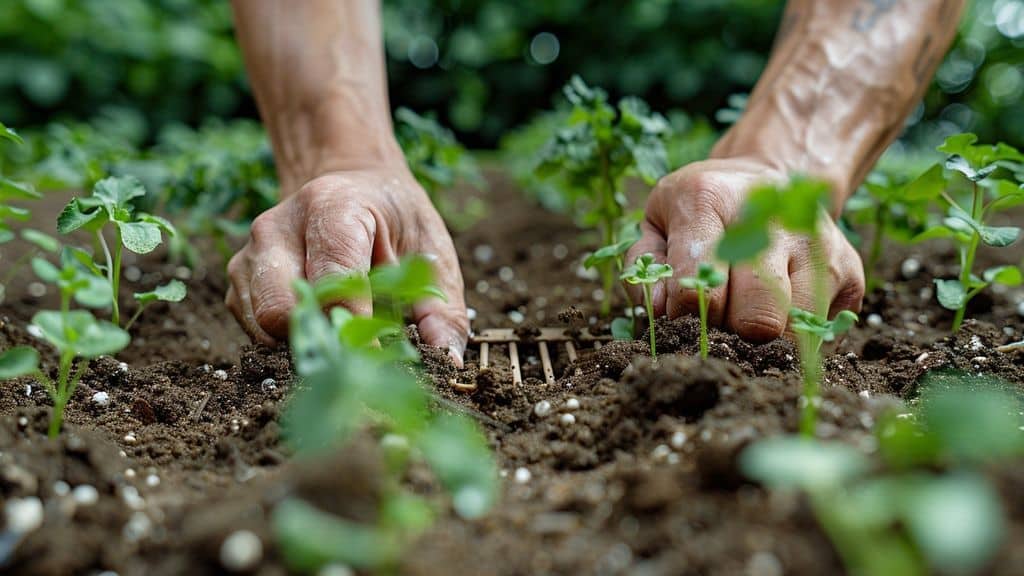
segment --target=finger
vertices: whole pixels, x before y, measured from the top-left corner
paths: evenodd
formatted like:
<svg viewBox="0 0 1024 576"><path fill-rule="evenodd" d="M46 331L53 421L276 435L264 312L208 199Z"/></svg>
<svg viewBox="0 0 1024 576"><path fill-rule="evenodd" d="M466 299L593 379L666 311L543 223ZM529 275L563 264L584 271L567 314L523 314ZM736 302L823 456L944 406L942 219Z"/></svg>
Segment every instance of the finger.
<svg viewBox="0 0 1024 576"><path fill-rule="evenodd" d="M372 214L360 205L343 203L325 210L319 210L308 219L305 237L305 275L313 283L327 276L334 275L368 274L373 261L374 241L377 229L376 222ZM364 297L352 297L324 303L327 306L342 305L356 315L368 316L372 314L372 297L368 294Z"/></svg>
<svg viewBox="0 0 1024 576"><path fill-rule="evenodd" d="M726 314L726 322L731 329L744 339L754 341L768 341L780 337L787 326L791 297L788 250L776 243L762 258L756 268L748 266L739 266L732 268L728 285L728 300Z"/></svg>
<svg viewBox="0 0 1024 576"><path fill-rule="evenodd" d="M641 223L641 237L627 252L624 263L627 267L631 264L640 256L647 253L653 254L657 262L665 262L667 245L664 234L650 220L646 220ZM664 283L658 283L652 289L652 300L655 317L660 317L666 313L666 291ZM623 283L632 303L636 306L642 305L644 296L642 286Z"/></svg>
<svg viewBox="0 0 1024 576"><path fill-rule="evenodd" d="M722 274L728 274L728 266L715 261L714 252L717 241L725 231L718 217L704 217L702 218L685 218L682 223L673 227L669 234L667 261L674 269L674 276L668 285L667 312L670 317L699 313L699 298L696 290L682 288L677 279L696 276L700 263L712 263ZM706 292L709 324L721 325L725 314L728 291L728 283Z"/></svg>
<svg viewBox="0 0 1024 576"><path fill-rule="evenodd" d="M294 225L294 218L288 218L283 228L278 214L267 213L254 220L251 232L248 263L251 280L248 288L254 319L261 329L274 338L281 340L287 338L290 312L295 307L296 297L293 288L294 281L302 277L303 254L300 242L289 228ZM244 302L242 295L244 285L239 291L239 297Z"/></svg>
<svg viewBox="0 0 1024 576"><path fill-rule="evenodd" d="M247 334L256 342L268 345L276 344L276 340L262 329L257 322L252 309L251 298L249 292L250 278L245 249L233 257L228 266L228 271L231 284L228 289L225 299L226 306L231 311Z"/></svg>
<svg viewBox="0 0 1024 576"><path fill-rule="evenodd" d="M469 322L464 299L463 281L454 247L447 235L437 248L440 253L430 253L424 254L434 261L436 284L446 296L446 300L433 298L419 302L413 308L413 314L421 337L426 344L447 349L454 363L461 368L469 330Z"/></svg>
<svg viewBox="0 0 1024 576"><path fill-rule="evenodd" d="M828 316L832 318L842 310L850 310L856 313L860 312L862 307L866 284L864 270L860 254L842 237L839 247L835 250L839 257L837 262L841 264L838 275L838 289L833 297Z"/></svg>

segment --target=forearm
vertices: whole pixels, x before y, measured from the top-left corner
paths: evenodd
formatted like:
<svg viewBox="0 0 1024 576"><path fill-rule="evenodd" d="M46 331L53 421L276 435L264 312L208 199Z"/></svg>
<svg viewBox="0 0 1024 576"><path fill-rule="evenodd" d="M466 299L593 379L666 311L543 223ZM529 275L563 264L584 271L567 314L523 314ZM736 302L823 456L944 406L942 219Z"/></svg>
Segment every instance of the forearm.
<svg viewBox="0 0 1024 576"><path fill-rule="evenodd" d="M953 38L966 0L793 0L789 1L773 54L750 98L744 116L714 147L712 158L747 156L761 159L785 172L798 172L827 179L836 186L836 207L859 185L883 151L900 134L905 119L922 95Z"/></svg>
<svg viewBox="0 0 1024 576"><path fill-rule="evenodd" d="M260 112L270 136L281 182L282 195L288 195L309 180L326 172L352 167L387 163L401 159L401 152L394 140L391 124L378 2L374 0L345 1L327 0L233 0L237 34L245 58L250 80Z"/></svg>

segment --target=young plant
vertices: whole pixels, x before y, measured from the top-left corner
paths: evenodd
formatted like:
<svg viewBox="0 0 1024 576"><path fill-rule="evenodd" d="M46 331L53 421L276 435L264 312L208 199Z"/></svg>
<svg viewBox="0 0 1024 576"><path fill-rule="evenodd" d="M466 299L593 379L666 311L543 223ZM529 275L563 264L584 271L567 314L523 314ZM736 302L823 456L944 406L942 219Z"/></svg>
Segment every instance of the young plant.
<svg viewBox="0 0 1024 576"><path fill-rule="evenodd" d="M1006 534L1006 521L998 493L981 472L986 466L1024 454L1024 442L1020 433L1022 404L1012 385L981 377L946 374L930 377L920 386L923 391L916 410L910 414L888 414L874 427L883 466L875 466L865 455L849 445L795 436L769 438L756 442L741 453L739 465L746 476L773 490L800 490L807 494L812 510L850 574L902 574L922 576L939 571L960 574L975 573L989 564Z"/></svg>
<svg viewBox="0 0 1024 576"><path fill-rule="evenodd" d="M625 269L619 278L630 284L642 286L644 301L648 318L650 347L652 358L656 359L655 326L652 291L653 285L661 281L672 277L673 269L669 264L655 262L654 254L646 253L636 258L635 262Z"/></svg>
<svg viewBox="0 0 1024 576"><path fill-rule="evenodd" d="M452 132L441 125L433 118L420 115L405 107L395 110L395 131L396 137L415 178L424 188L434 205L446 220L458 230L466 229L486 215L487 209L482 199L475 197L468 199L463 207L457 206L449 195L441 193L462 180L476 188L484 186L484 180L472 156L455 138Z"/></svg>
<svg viewBox="0 0 1024 576"><path fill-rule="evenodd" d="M639 223L631 220L621 227L617 236L618 240L616 243L602 247L591 254L584 260L583 265L586 269L595 269L599 270L612 269L616 275L621 275L624 269L624 260L626 252L640 239ZM613 335L617 325L619 332L625 333L628 327L628 339L633 339L632 319L622 317L613 319ZM607 296L614 288L614 276L605 275L603 290ZM602 302L602 314L606 315L610 314L610 298L605 298ZM627 291L626 296L632 317L633 303Z"/></svg>
<svg viewBox="0 0 1024 576"><path fill-rule="evenodd" d="M1014 173L1020 173L1024 164L1024 154L1005 144L991 145L978 145L976 135L967 133L950 137L937 149L948 156L943 164L934 166L915 181L907 195L912 199L929 200L944 206L947 214L941 223L926 230L916 237L918 241L939 238L951 239L959 249L960 273L957 279L935 279L937 297L942 306L955 312L952 328L953 332L959 331L969 302L990 284L1019 285L1024 279L1017 266L999 266L987 269L979 277L974 271L977 249L982 245L999 248L1009 246L1019 238L1021 230L1015 226L997 226L992 224L993 217L999 212L1024 203L1024 186L1014 180ZM967 202L958 201L952 187L967 182Z"/></svg>
<svg viewBox="0 0 1024 576"><path fill-rule="evenodd" d="M88 365L87 360L120 351L130 342L129 334L112 323L96 319L88 310L70 310L72 300L84 306L98 308L110 305L110 285L93 274L79 259L82 254L74 249L65 249L61 256L60 269L42 258L33 258L32 267L41 279L57 286L60 294L60 310L36 312L31 321L43 339L56 349L58 356L58 371L54 379L41 370L39 352L32 347L22 346L12 348L0 355L0 380L31 375L44 386L54 404L48 435L54 439L60 432L65 408Z"/></svg>
<svg viewBox="0 0 1024 576"><path fill-rule="evenodd" d="M751 191L740 217L727 228L717 247L717 258L732 265L750 264L759 269L758 256L771 245L771 233L774 226L808 236L812 268L814 272L814 311L791 309L790 316L794 319L793 328L798 334L804 385L803 407L801 417L801 431L808 436L814 436L817 416L816 401L819 394L821 374L821 342L827 337L833 338L856 322L856 315L842 314L832 321L828 321L829 301L827 291L828 278L825 257L817 231L818 222L822 211L829 198L829 185L797 176L786 186L763 186ZM772 286L780 302L786 298L778 286ZM759 274L764 280L772 277L767 274Z"/></svg>
<svg viewBox="0 0 1024 576"><path fill-rule="evenodd" d="M312 286L301 282L296 285L299 301L291 317L291 343L296 370L303 386L290 405L285 420L286 435L302 455L315 455L345 442L368 423L384 433L381 442L385 457L385 476L376 524L357 523L325 512L294 496L276 506L272 521L288 563L297 569L314 571L327 563L338 562L361 569L379 570L393 567L407 544L430 525L434 511L426 501L402 487L402 480L413 458L421 457L452 496L452 505L459 515L469 518L481 517L497 499L498 483L493 456L475 424L462 415L436 415L430 408L431 395L421 386L412 367L419 356L403 334L402 315L423 298L442 295L433 283L432 265L423 258L409 258L397 265L376 268L367 275L335 276ZM337 307L324 316L323 305L343 298L373 297L375 316L359 317Z"/></svg>
<svg viewBox="0 0 1024 576"><path fill-rule="evenodd" d="M701 263L698 267L697 275L693 277L683 278L678 281L683 288L697 291L700 325L700 354L703 359L707 359L709 346L707 324L708 311L707 292L724 284L726 280L725 274L715 269L711 264Z"/></svg>
<svg viewBox="0 0 1024 576"><path fill-rule="evenodd" d="M581 226L599 228L601 235L601 245L608 248L624 240L618 236L627 203L623 182L627 175L639 176L647 185L652 185L669 170L664 143L670 131L669 123L662 115L651 112L647 104L636 98L623 98L616 108L607 102L607 93L600 89L587 86L580 77L574 76L563 92L573 108L566 121L568 125L558 130L541 151L537 168L538 175L545 178L558 176L557 182L567 189L566 195L581 200L576 204ZM601 313L608 315L610 309L615 270L610 261L600 267L606 289Z"/></svg>
<svg viewBox="0 0 1024 576"><path fill-rule="evenodd" d="M108 177L96 183L91 196L71 199L58 218L58 231L65 235L80 229L90 232L104 255L106 261L102 266L94 264L89 267L93 272L106 278L111 287L112 323L120 326L120 308L118 298L121 276L123 247L136 254L145 254L154 250L161 244L163 232L173 236L175 230L171 223L160 217L136 211L132 201L145 196L146 190L138 179L131 177ZM181 301L179 295L184 287L179 281L172 282L153 291L136 295L142 308L151 301L167 298L171 301ZM108 245L105 230L110 227L115 241Z"/></svg>

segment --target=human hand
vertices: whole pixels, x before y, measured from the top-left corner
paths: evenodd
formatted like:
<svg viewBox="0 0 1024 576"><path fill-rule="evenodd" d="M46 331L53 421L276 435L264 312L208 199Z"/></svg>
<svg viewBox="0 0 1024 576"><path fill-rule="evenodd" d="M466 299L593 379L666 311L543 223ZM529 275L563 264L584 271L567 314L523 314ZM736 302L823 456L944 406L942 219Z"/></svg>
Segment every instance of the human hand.
<svg viewBox="0 0 1024 576"><path fill-rule="evenodd" d="M435 298L415 305L412 313L424 343L447 348L456 364L461 364L469 326L464 302L463 282L454 246L441 218L405 166L396 164L333 172L314 178L253 221L249 241L228 263L230 284L225 303L254 340L269 344L287 338L290 312L297 301L291 283L301 277L313 282L329 274L367 272L374 265L394 263L404 254L423 254L435 262L437 284L447 296L447 302ZM372 314L371 300L335 302L358 314Z"/></svg>
<svg viewBox="0 0 1024 576"><path fill-rule="evenodd" d="M786 181L786 175L767 163L749 158L723 158L692 163L664 177L653 190L648 200L641 238L628 254L626 262L632 262L638 255L649 252L674 268L675 278L655 286L653 296L655 317L665 314L671 317L698 312L697 291L680 287L677 278L694 276L701 262L715 263L715 248L726 227L739 216L748 192L760 183ZM729 279L725 284L708 293L709 323L727 327L747 340L764 341L780 337L786 329L791 305L812 311L815 300L814 275L809 238L780 230L774 233L771 247L761 256L758 270L745 266L731 268L716 263ZM830 217L820 224L819 235L828 268L830 306L829 317L844 309L859 311L864 291L864 276L860 257ZM640 301L640 293L634 293L634 301ZM769 279L761 278L758 273L769 275Z"/></svg>

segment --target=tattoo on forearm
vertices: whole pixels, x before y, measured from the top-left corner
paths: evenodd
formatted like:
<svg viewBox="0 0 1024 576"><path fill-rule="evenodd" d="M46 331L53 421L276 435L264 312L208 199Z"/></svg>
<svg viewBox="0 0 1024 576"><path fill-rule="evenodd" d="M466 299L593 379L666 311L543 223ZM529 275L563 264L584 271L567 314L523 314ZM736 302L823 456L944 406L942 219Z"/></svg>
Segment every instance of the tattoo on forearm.
<svg viewBox="0 0 1024 576"><path fill-rule="evenodd" d="M872 30L880 18L891 10L900 0L861 0L860 5L854 13L852 22L852 26L856 31L865 32Z"/></svg>

